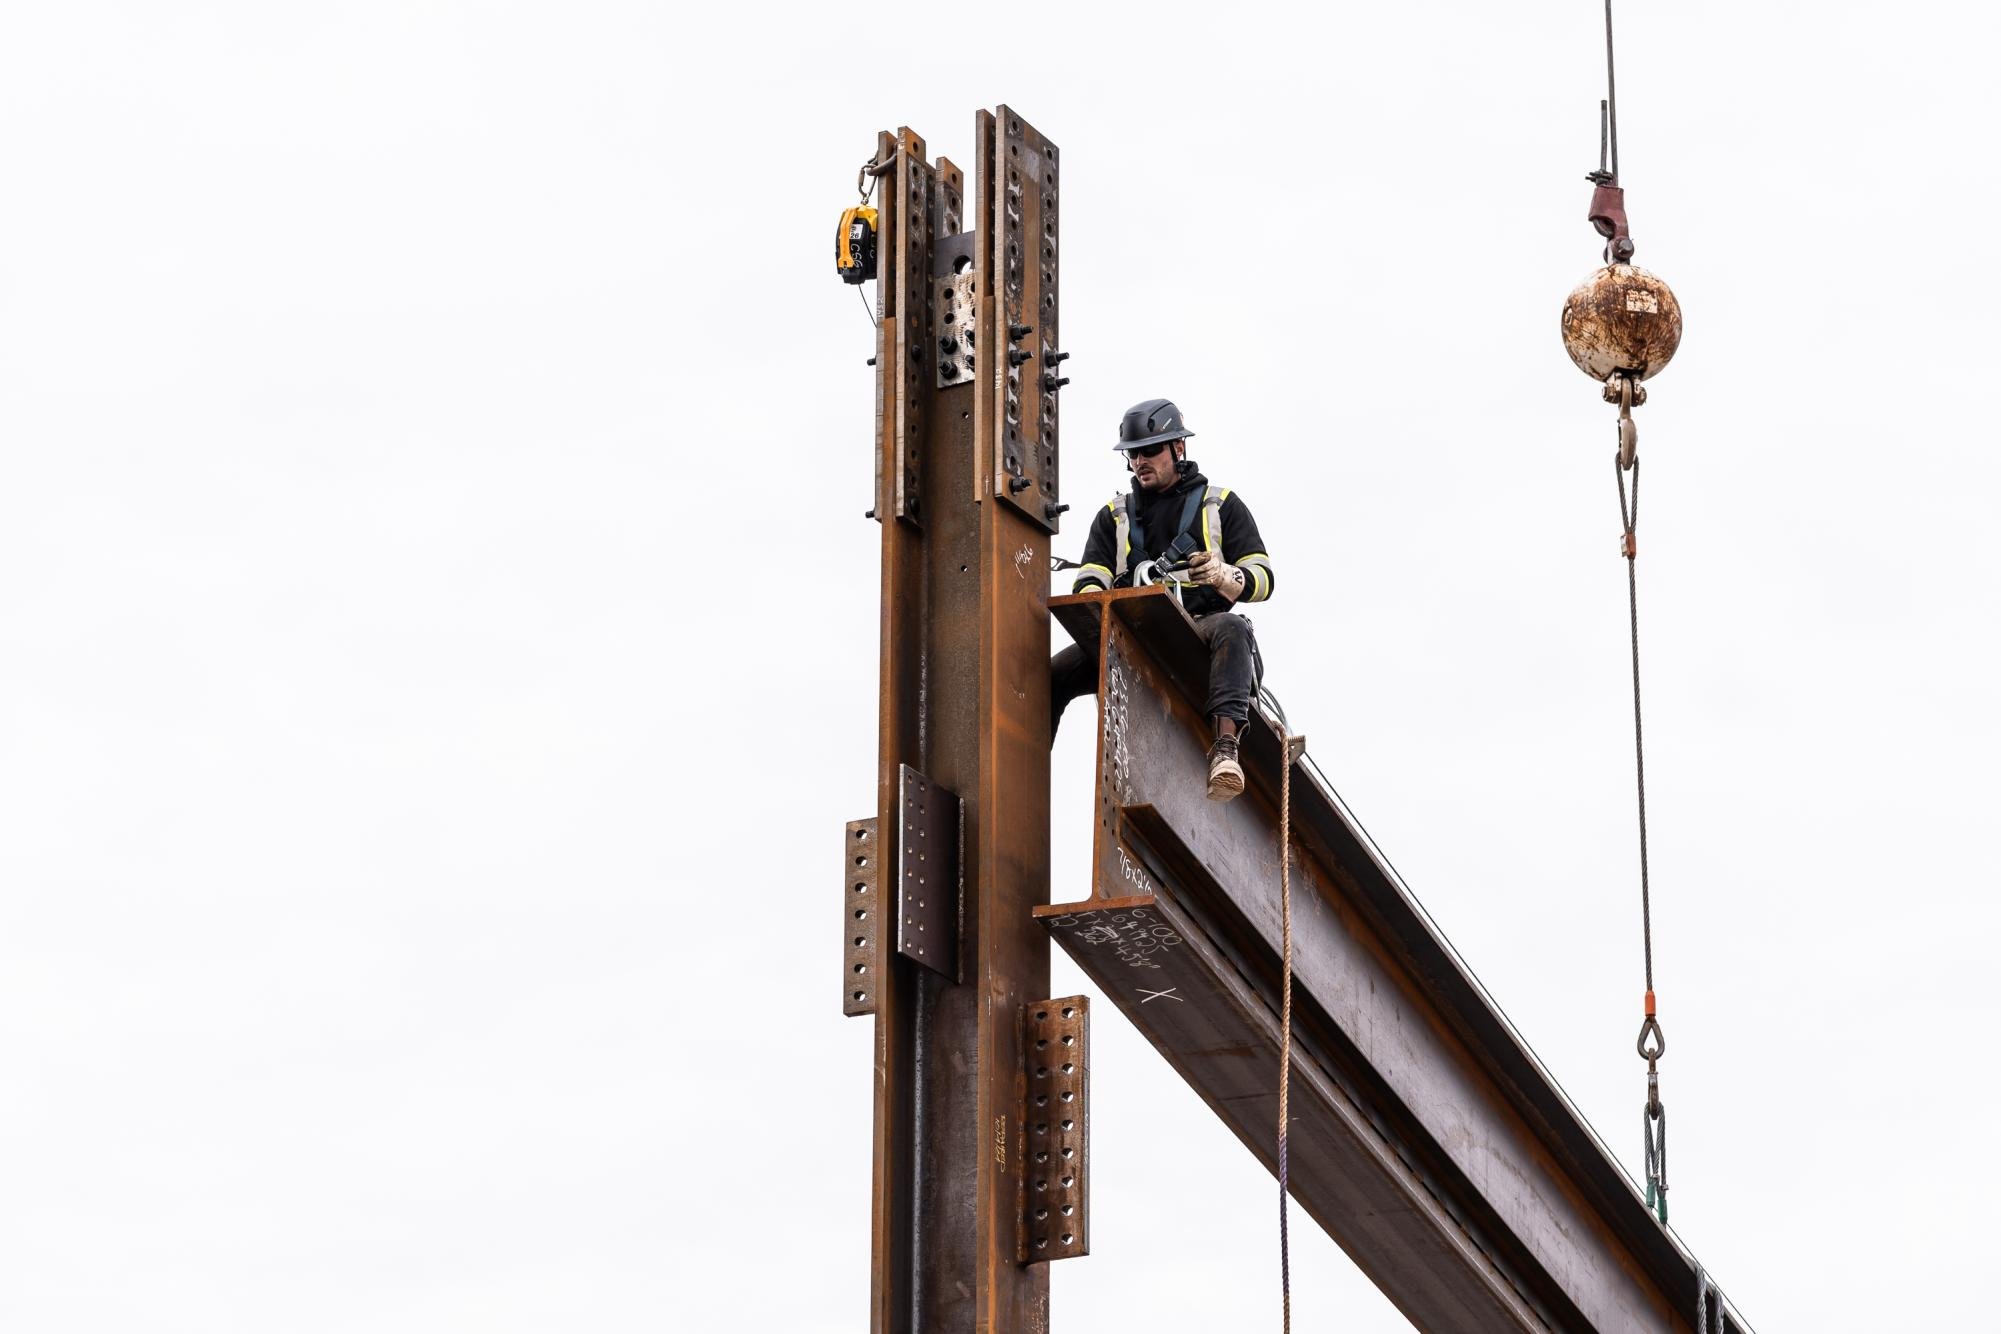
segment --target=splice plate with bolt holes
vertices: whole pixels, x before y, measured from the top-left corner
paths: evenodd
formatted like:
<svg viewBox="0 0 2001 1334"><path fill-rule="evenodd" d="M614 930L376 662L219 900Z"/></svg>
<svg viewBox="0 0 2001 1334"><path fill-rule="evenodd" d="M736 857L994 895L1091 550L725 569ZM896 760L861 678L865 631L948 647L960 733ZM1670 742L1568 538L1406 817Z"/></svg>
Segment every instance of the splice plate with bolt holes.
<svg viewBox="0 0 2001 1334"><path fill-rule="evenodd" d="M844 946L843 981L843 1014L850 1016L874 1014L876 1010L876 992L878 983L879 859L876 818L848 822L845 828L843 910Z"/></svg>
<svg viewBox="0 0 2001 1334"><path fill-rule="evenodd" d="M1088 1001L1084 995L1031 1002L1022 1007L1022 1045L1026 1092L1019 1260L1025 1264L1088 1254L1088 1150L1087 1065Z"/></svg>
<svg viewBox="0 0 2001 1334"><path fill-rule="evenodd" d="M958 928L960 881L960 798L906 765L900 767L899 799L900 823L897 851L897 953L957 981L958 974Z"/></svg>

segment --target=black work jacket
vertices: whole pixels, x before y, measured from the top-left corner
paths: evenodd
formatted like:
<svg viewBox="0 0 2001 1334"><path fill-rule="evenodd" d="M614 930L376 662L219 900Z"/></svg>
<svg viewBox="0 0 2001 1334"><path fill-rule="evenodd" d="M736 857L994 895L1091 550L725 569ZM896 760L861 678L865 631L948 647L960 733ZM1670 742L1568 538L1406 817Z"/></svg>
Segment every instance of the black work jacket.
<svg viewBox="0 0 2001 1334"><path fill-rule="evenodd" d="M1239 496L1222 488L1219 505L1199 505L1186 525L1181 522L1191 496L1207 493L1210 483L1191 459L1178 464L1180 475L1174 485L1161 492L1144 492L1135 484L1127 495L1115 498L1096 513L1086 541L1082 566L1072 588L1077 593L1096 588L1131 586L1134 568L1142 561L1160 556L1184 531L1194 537L1197 550L1220 551L1223 559L1244 569L1247 584L1240 602L1256 602L1270 598L1276 579L1253 515ZM1184 606L1197 616L1232 610L1233 603L1207 586L1191 585L1184 589ZM1129 525L1124 551L1120 549L1117 512L1123 500Z"/></svg>

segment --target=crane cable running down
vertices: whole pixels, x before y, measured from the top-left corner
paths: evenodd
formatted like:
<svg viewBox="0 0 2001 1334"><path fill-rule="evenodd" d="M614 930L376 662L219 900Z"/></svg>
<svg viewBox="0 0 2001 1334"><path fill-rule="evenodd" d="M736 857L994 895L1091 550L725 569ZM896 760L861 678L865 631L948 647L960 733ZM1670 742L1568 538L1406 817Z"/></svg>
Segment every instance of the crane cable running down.
<svg viewBox="0 0 2001 1334"><path fill-rule="evenodd" d="M1621 554L1627 563L1632 670L1644 971L1643 1019L1635 1047L1648 1066L1643 1125L1647 1205L1667 1224L1666 1115L1659 1093L1658 1062L1666 1050L1654 991L1636 580L1639 462L1632 410L1647 400L1642 383L1667 364L1679 344L1682 326L1679 304L1664 282L1630 263L1635 248L1625 211L1618 156L1611 0L1605 0L1607 96L1600 104L1601 148L1599 168L1586 176L1595 186L1587 218L1606 242L1605 265L1569 295L1562 314L1562 335L1572 362L1603 385L1603 398L1619 408L1615 462L1622 525Z"/></svg>

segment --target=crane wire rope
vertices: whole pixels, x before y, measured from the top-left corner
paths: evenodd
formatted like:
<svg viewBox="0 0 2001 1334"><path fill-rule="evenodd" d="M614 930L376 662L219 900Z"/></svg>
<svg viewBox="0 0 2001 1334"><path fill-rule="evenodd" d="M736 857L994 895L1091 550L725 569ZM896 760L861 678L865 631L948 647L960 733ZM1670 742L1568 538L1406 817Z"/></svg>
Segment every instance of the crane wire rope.
<svg viewBox="0 0 2001 1334"><path fill-rule="evenodd" d="M1629 501L1625 478L1626 466L1615 457L1615 478L1618 485L1623 531L1622 550L1628 565L1629 616L1635 744L1639 863L1642 905L1644 970L1648 1015L1652 1015L1653 967L1651 944L1650 893L1645 786L1644 752L1636 578L1636 534L1640 485L1639 460L1636 452L1631 460L1632 486Z"/></svg>
<svg viewBox="0 0 2001 1334"><path fill-rule="evenodd" d="M1614 184L1619 179L1616 115L1616 81L1614 63L1612 0L1605 0L1606 57L1607 67L1607 96L1601 130L1601 170L1605 165L1605 142L1609 139L1610 175Z"/></svg>
<svg viewBox="0 0 2001 1334"><path fill-rule="evenodd" d="M1627 454L1623 448L1614 458L1623 530L1621 550L1628 567L1629 619L1635 742L1635 760L1645 988L1643 1021L1636 1043L1636 1051L1648 1063L1647 1100L1642 1110L1647 1207L1655 1211L1663 1225L1668 1221L1665 1108L1659 1096L1657 1063L1665 1051L1665 1039L1657 1018L1652 955L1650 895L1636 568L1640 471L1637 451ZM1625 474L1633 473L1629 500Z"/></svg>
<svg viewBox="0 0 2001 1334"><path fill-rule="evenodd" d="M1644 976L1643 1021L1634 1047L1647 1064L1647 1098L1643 1108L1643 1137L1647 1207L1667 1224L1666 1111L1659 1095L1658 1062L1665 1051L1665 1038L1657 1017L1651 934L1651 894L1648 843L1636 564L1640 472L1631 411L1644 396L1636 384L1641 372L1620 371L1607 381L1607 396L1619 406L1619 448L1614 457L1622 526L1621 552L1628 569L1629 621L1635 748L1635 763ZM1601 103L1601 155L1599 172L1591 178L1600 186L1617 189L1620 180L1616 112L1616 76L1612 0L1604 0L1607 96ZM1608 231L1608 259L1619 261L1631 256L1631 244L1625 239L1622 202L1615 231ZM1629 498L1626 473L1633 474Z"/></svg>

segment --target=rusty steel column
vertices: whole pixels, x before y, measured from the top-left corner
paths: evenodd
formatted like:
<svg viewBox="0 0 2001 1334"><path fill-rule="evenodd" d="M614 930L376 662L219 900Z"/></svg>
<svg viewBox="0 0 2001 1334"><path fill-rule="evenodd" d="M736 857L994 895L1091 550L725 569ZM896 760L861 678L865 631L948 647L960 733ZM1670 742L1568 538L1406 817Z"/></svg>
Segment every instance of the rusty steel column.
<svg viewBox="0 0 2001 1334"><path fill-rule="evenodd" d="M877 814L869 851L851 848L882 922L848 965L850 1011L875 1013L875 1097L870 1328L878 1333L1043 1330L1049 1325L1046 1265L1018 1263L1024 1134L1021 1007L1048 994L1048 938L1030 911L1048 900L1048 542L1056 520L1055 377L1043 378L1055 337L1055 149L1004 107L977 117L979 207L965 214L963 174L946 159L928 163L924 141L908 129L880 136L876 162L893 164L880 179L875 514L882 531L880 728Z"/></svg>

